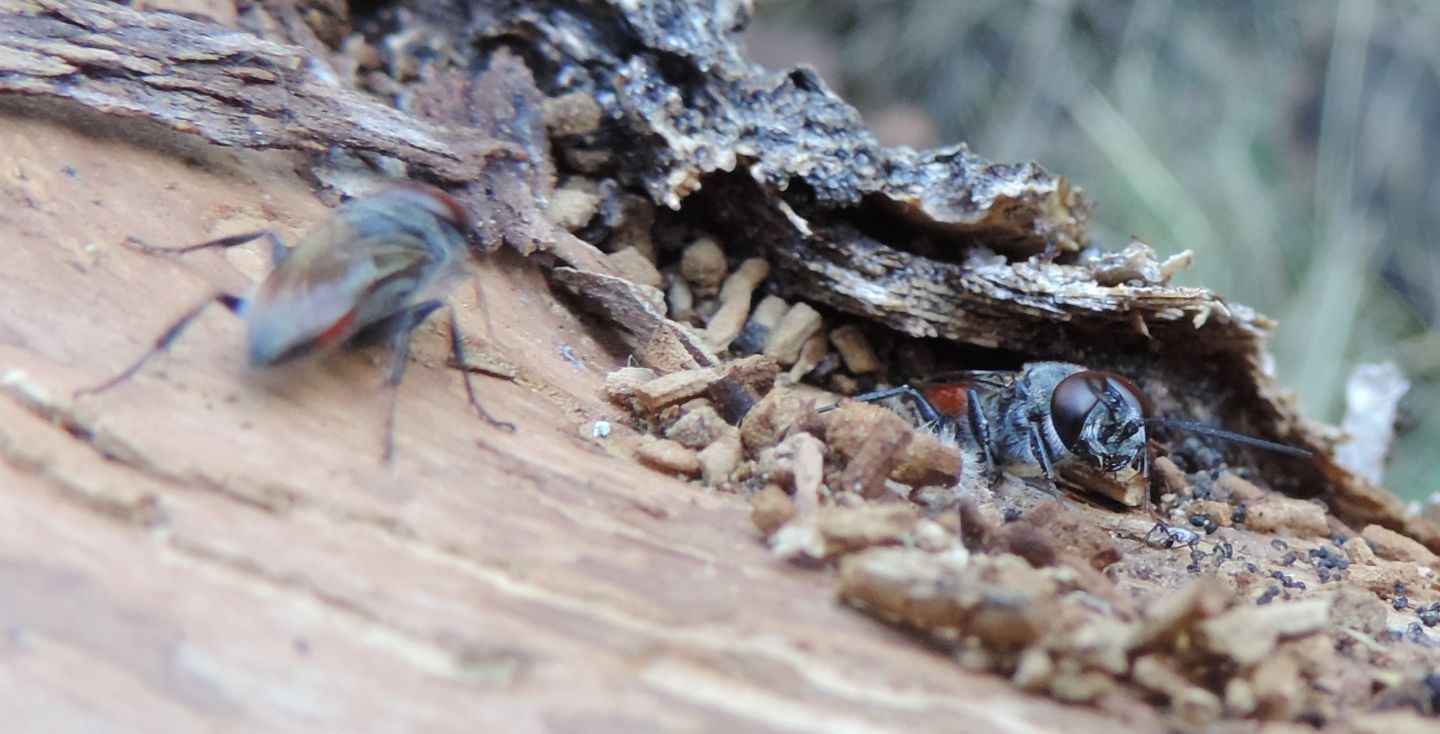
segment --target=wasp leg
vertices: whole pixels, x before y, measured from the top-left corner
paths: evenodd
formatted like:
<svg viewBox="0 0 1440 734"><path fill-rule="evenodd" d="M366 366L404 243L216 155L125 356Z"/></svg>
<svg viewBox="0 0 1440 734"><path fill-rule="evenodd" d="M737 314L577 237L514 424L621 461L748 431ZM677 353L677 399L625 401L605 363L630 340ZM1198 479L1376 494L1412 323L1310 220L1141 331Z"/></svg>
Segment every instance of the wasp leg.
<svg viewBox="0 0 1440 734"><path fill-rule="evenodd" d="M983 411L977 391L972 387L967 389L967 414L970 430L975 441L978 445L982 461L984 465L984 474L988 482L992 485L998 480L999 471L994 458L988 421Z"/></svg>
<svg viewBox="0 0 1440 734"><path fill-rule="evenodd" d="M150 255L179 255L207 249L224 249L245 244L263 237L270 245L272 264L278 266L288 256L288 249L274 232L267 230L232 235L201 243L177 248L170 248L153 246L135 237L127 237L124 243L132 249Z"/></svg>
<svg viewBox="0 0 1440 734"><path fill-rule="evenodd" d="M272 232L266 231L263 235L269 245L272 268L278 268L289 256L290 250L279 237Z"/></svg>
<svg viewBox="0 0 1440 734"><path fill-rule="evenodd" d="M390 394L385 427L385 439L382 461L388 463L393 455L393 428L396 398L407 363L408 352L413 331L435 311L447 305L439 300L429 300L384 318L366 327L352 337L346 344L351 347L364 347L388 340L392 360L386 382ZM513 424L497 419L482 407L475 396L469 373L461 370L469 402L485 420L495 426L512 432L516 429ZM449 306L452 357L459 365L464 363L464 353L454 309Z"/></svg>
<svg viewBox="0 0 1440 734"><path fill-rule="evenodd" d="M477 400L471 380L471 373L462 367L460 371L462 376L468 399L473 408L488 422L492 425L512 433L516 430L515 424L500 420L491 415ZM453 361L458 365L466 365L463 343L455 308L450 305L449 310L449 323Z"/></svg>
<svg viewBox="0 0 1440 734"><path fill-rule="evenodd" d="M408 353L414 330L434 312L446 304L438 300L429 300L393 314L364 328L349 340L350 346L361 347L371 345L383 340L388 340L391 353L391 362L386 384L389 396L385 425L384 447L382 454L382 462L387 463L392 459L394 446L393 431L397 395L408 361Z"/></svg>
<svg viewBox="0 0 1440 734"><path fill-rule="evenodd" d="M382 463L390 463L394 451L393 430L398 386L402 380L407 363L408 352L414 329L443 304L437 300L430 300L391 315L367 327L352 338L349 343L356 346L364 346L388 337L391 354L391 362L386 384L389 396L384 431L384 441L382 453Z"/></svg>
<svg viewBox="0 0 1440 734"><path fill-rule="evenodd" d="M903 385L882 390L852 396L852 400L859 402L875 402L896 397L907 397L914 401L917 411L924 422L933 425L939 425L942 420L942 416L922 393L909 385ZM819 412L827 412L836 408L838 404L823 407Z"/></svg>
<svg viewBox="0 0 1440 734"><path fill-rule="evenodd" d="M1031 451L1038 464L1045 479L1054 485L1056 481L1056 477L1053 467L1052 459L1049 455L1042 436L1040 424L1040 416L1033 415L1028 418L1027 436Z"/></svg>
<svg viewBox="0 0 1440 734"><path fill-rule="evenodd" d="M1165 549L1173 547L1174 543L1173 539L1169 537L1168 528L1163 522L1157 521L1156 525L1147 533L1143 540L1148 545ZM1158 540L1152 540L1155 536L1158 530L1161 534Z"/></svg>
<svg viewBox="0 0 1440 734"><path fill-rule="evenodd" d="M1151 496L1149 446L1145 444L1142 448L1139 468L1142 480L1144 490L1143 503L1142 509L1149 514L1154 515Z"/></svg>
<svg viewBox="0 0 1440 734"><path fill-rule="evenodd" d="M219 293L199 303L170 325L156 340L150 349L124 370L113 377L97 385L76 390L72 395L72 399L84 395L101 393L133 377L156 354L167 351L191 323L210 305L217 302L223 305L232 312L237 312L245 302L242 298L226 293Z"/></svg>

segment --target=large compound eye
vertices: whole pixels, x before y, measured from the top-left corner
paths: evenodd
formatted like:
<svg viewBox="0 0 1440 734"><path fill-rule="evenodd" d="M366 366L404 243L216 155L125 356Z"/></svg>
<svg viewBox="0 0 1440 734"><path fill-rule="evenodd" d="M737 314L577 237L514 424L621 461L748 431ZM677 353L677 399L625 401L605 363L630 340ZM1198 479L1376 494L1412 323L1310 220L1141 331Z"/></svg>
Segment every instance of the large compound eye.
<svg viewBox="0 0 1440 734"><path fill-rule="evenodd" d="M1143 418L1148 418L1151 412L1148 398L1134 382L1123 376L1108 372L1102 373L1113 389Z"/></svg>
<svg viewBox="0 0 1440 734"><path fill-rule="evenodd" d="M1051 410L1051 421L1059 438L1066 448L1076 453L1086 421L1096 406L1103 403L1111 406L1115 427L1135 427L1120 436L1110 436L1106 441L1127 439L1143 424L1142 420L1150 414L1149 405L1145 395L1134 382L1120 375L1096 370L1085 370L1073 374L1060 381L1052 393ZM1117 400L1124 403L1123 407L1117 404Z"/></svg>
<svg viewBox="0 0 1440 734"><path fill-rule="evenodd" d="M1108 373L1092 370L1084 370L1070 375L1059 382L1053 390L1051 404L1051 421L1062 444L1073 452L1079 443L1081 431L1089 414L1100 401L1109 379Z"/></svg>

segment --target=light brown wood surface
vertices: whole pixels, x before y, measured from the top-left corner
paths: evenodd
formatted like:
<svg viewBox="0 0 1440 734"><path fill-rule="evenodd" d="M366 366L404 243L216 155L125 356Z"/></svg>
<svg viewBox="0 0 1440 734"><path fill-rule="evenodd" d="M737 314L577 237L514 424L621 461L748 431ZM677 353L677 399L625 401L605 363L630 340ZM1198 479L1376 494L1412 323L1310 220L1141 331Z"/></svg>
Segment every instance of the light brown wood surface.
<svg viewBox="0 0 1440 734"><path fill-rule="evenodd" d="M292 240L327 214L287 153L219 150L181 135L57 105L12 102L0 107L0 241L5 244L0 287L0 713L7 731L536 731L1115 732L1122 724L1015 690L998 678L965 672L939 652L836 603L831 573L794 568L768 556L751 525L743 498L714 495L641 467L626 458L627 427L602 441L589 437L593 419L623 417L600 394L604 375L625 361L552 295L534 263L508 254L478 264L454 295L472 351L490 349L518 365L518 380L476 379L487 408L519 426L512 436L489 427L469 412L439 324L421 327L399 399L394 465L379 464L384 403L379 352L349 353L263 375L244 367L243 324L217 308L135 380L98 396L71 399L72 390L107 378L140 353L169 321L216 288L242 291L268 268L262 245L178 259L147 257L119 246L128 235L174 245L270 225Z"/></svg>

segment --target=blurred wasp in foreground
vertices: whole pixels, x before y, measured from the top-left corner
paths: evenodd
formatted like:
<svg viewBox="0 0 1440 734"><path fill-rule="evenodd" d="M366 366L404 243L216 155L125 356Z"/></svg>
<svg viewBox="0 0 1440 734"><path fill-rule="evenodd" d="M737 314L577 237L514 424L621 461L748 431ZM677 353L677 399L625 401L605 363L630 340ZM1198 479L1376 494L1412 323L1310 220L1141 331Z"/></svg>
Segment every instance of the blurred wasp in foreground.
<svg viewBox="0 0 1440 734"><path fill-rule="evenodd" d="M150 349L126 369L104 383L77 391L76 395L101 393L131 378L156 354L165 351L210 304L218 301L248 324L249 362L253 367L273 366L324 353L338 347L354 348L386 343L392 352L386 383L389 395L382 460L388 462L393 453L393 428L396 392L405 369L412 332L432 313L446 304L441 298L462 274L473 227L467 212L453 197L433 187L394 183L372 195L345 202L291 250L272 231L258 231L179 248L155 248L130 237L126 243L146 254L181 254L212 248L230 248L264 237L270 244L274 269L247 298L221 292L195 306L165 330ZM487 422L511 432L515 426L492 417L478 402L467 370L454 307L448 308L452 357L461 370L470 404Z"/></svg>
<svg viewBox="0 0 1440 734"><path fill-rule="evenodd" d="M1077 470L1081 484L1133 507L1148 502L1149 453L1147 449L1147 428L1157 424L1304 458L1312 457L1308 451L1188 421L1151 415L1149 400L1135 383L1121 375L1061 362L1028 363L1018 372L966 372L964 382L936 383L919 388L906 385L854 396L864 403L905 396L914 403L919 420L946 439L966 434L991 480L999 468L1017 476L1041 476L1054 485L1063 471Z"/></svg>

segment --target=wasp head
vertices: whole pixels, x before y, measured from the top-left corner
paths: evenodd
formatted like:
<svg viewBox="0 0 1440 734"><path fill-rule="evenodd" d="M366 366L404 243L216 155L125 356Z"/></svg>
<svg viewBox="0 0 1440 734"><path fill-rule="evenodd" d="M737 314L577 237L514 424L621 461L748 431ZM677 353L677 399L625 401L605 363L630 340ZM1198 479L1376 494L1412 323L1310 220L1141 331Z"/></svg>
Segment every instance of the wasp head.
<svg viewBox="0 0 1440 734"><path fill-rule="evenodd" d="M1068 450L1077 457L1108 472L1115 472L1136 464L1146 449L1146 409L1143 395L1134 383L1119 375L1095 370L1082 370L1062 379L1054 389L1051 402L1051 419L1057 435Z"/></svg>

